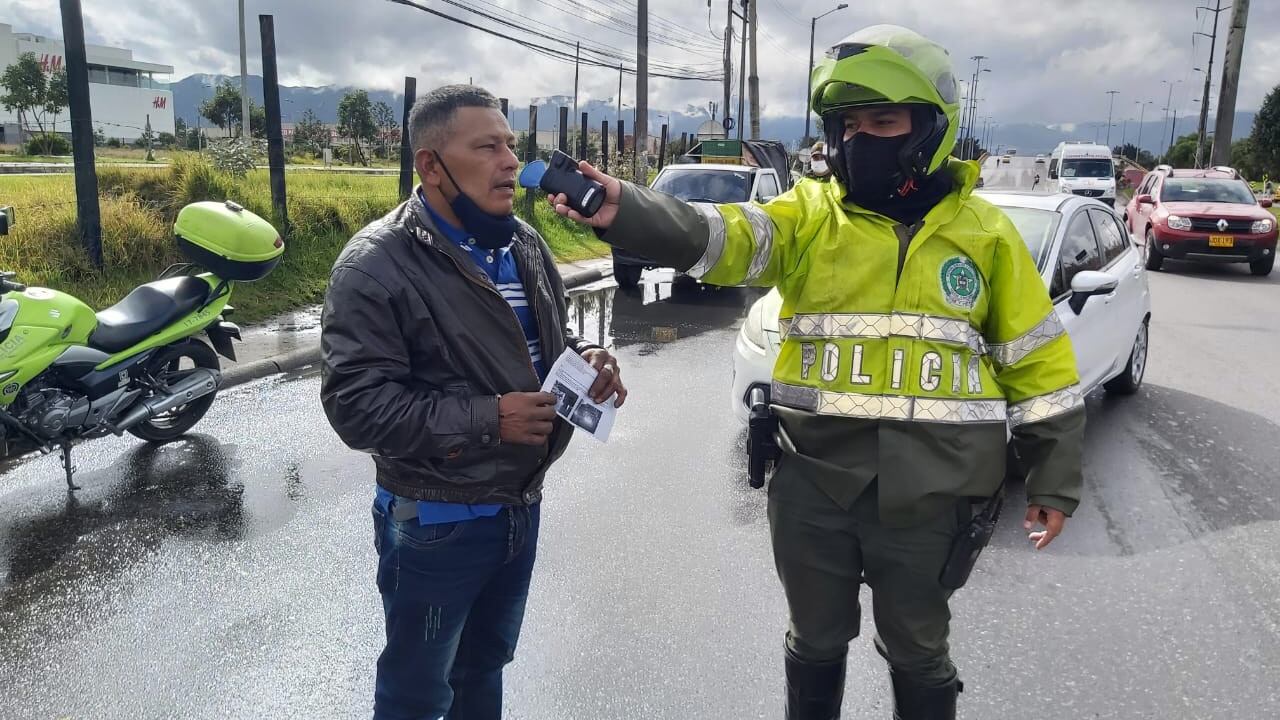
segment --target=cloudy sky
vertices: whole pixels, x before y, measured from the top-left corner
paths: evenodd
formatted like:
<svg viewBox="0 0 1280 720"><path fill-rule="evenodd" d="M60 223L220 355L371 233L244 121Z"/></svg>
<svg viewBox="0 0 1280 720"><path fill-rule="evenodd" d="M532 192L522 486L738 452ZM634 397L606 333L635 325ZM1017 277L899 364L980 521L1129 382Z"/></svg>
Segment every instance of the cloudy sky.
<svg viewBox="0 0 1280 720"><path fill-rule="evenodd" d="M1117 90L1114 118L1137 117L1138 100L1153 100L1146 117L1164 108L1169 80L1174 82L1172 105L1182 114L1197 111L1204 75L1193 70L1208 62L1209 40L1192 34L1212 29L1212 16L1194 9L1217 0L849 0L850 8L829 15L817 24L817 51L864 25L888 22L912 27L949 47L961 78L971 75L973 54L990 56L979 90L983 113L1005 122L1073 123L1106 118L1109 90ZM573 93L574 67L499 38L384 0L247 0L251 74L259 71L256 15L274 14L281 81L287 84L334 84L387 89L401 88L405 74L417 76L419 88L472 79L521 106L534 97ZM137 59L174 65L174 81L193 73L239 73L236 0L83 0L88 42L133 48ZM573 52L573 45L520 33L461 8L473 7L508 19L523 28L609 52L634 56L634 0L417 0L444 13L560 51ZM836 7L836 0L758 0L761 34L759 63L764 114L771 116L798 115L802 104L808 58L809 18ZM688 73L718 72L725 0L650 0L651 59ZM1254 0L1247 30L1238 109L1255 109L1280 74L1280 1ZM60 19L53 0L0 0L0 19L17 30L61 37ZM718 83L659 79L651 82L650 107L680 109L718 99L723 91ZM614 98L618 84L618 71L585 66L580 80L584 98ZM1222 12L1214 74L1218 78L1231 12ZM634 78L625 79L624 102L634 98Z"/></svg>

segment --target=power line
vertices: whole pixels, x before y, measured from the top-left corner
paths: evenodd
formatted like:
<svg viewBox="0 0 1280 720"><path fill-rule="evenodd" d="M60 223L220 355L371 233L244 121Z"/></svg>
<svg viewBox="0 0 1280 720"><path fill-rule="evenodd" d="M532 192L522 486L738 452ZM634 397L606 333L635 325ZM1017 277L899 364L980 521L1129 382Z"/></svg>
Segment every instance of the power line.
<svg viewBox="0 0 1280 720"><path fill-rule="evenodd" d="M442 0L449 4L498 23L541 37L563 43L567 46L578 42L528 29L518 22L503 18L475 9L455 0ZM658 68L677 73L683 72L688 73L707 72L719 63L706 62L699 65L679 65L654 59L653 64ZM631 56L625 56L610 48L597 46L588 43L586 47L590 51L603 57L626 61ZM518 13L511 13L530 22L547 27L556 32L566 32L556 28ZM485 4L496 7L503 12L509 12L504 8L485 1Z"/></svg>
<svg viewBox="0 0 1280 720"><path fill-rule="evenodd" d="M623 36L633 37L637 26L622 19L600 12L592 7L573 2L579 9L571 10L546 0L534 0L537 2L560 13L568 13L579 19ZM713 46L704 42L695 45L699 48L706 48L702 51L692 48L689 40L673 38L663 34L651 34L650 38L654 42L694 53L706 57L719 57L710 51L720 52ZM584 15L580 13L595 15L612 23L608 24ZM513 11L507 11L522 17L527 17ZM538 21L527 18L534 22Z"/></svg>
<svg viewBox="0 0 1280 720"><path fill-rule="evenodd" d="M798 18L785 8L779 0L772 0L775 5L789 18L803 27L805 25L804 21Z"/></svg>
<svg viewBox="0 0 1280 720"><path fill-rule="evenodd" d="M579 61L574 54L507 35L503 33L447 14L424 6L410 0L386 0L389 2L410 7L475 30L516 43L524 47L561 62L571 63ZM653 76L671 79L716 82L722 82L722 76L698 73L687 73L659 71L649 73ZM588 57L581 60L583 64L599 67L616 69L620 66L616 63L607 63L595 58ZM568 43L564 40L517 27L525 32L557 42ZM634 75L636 69L623 66L622 72ZM505 25L512 25L495 18L490 18ZM450 4L461 5L455 2Z"/></svg>
<svg viewBox="0 0 1280 720"><path fill-rule="evenodd" d="M707 43L707 38L686 29L684 23L674 21L651 11L647 14L652 24L666 28L665 32L690 38L693 42ZM634 17L638 10L634 4L623 3L616 0L599 0L599 1L623 12L626 17ZM581 7L582 3L577 0L565 0Z"/></svg>

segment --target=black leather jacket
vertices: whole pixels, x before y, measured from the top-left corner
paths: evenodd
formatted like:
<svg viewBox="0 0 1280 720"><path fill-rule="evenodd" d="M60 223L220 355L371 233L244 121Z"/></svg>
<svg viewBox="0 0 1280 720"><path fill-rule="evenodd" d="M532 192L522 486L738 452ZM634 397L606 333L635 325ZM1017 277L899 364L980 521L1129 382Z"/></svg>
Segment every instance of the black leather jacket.
<svg viewBox="0 0 1280 720"><path fill-rule="evenodd" d="M416 190L410 199L354 236L334 264L322 317L322 404L332 426L348 446L374 455L377 484L398 495L418 500L526 505L540 501L544 472L565 450L573 429L558 419L548 444L534 447L499 442L498 396L503 393L539 390L540 384L528 354L526 339L517 318L485 272L435 228ZM548 247L535 230L523 224L510 245L541 334L542 354L549 366L569 345L580 352L592 346L568 334L564 286Z"/></svg>

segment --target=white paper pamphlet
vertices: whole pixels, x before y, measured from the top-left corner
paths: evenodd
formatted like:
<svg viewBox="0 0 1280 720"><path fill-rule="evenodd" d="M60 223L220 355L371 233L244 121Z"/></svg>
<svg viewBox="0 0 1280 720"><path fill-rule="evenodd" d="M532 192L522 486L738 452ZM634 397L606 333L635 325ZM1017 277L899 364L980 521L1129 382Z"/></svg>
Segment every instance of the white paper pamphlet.
<svg viewBox="0 0 1280 720"><path fill-rule="evenodd" d="M566 349L553 365L542 387L542 391L556 395L558 399L555 410L558 416L602 442L607 441L615 419L617 409L613 405L615 395L602 404L598 404L591 400L588 392L598 376L598 371L571 349Z"/></svg>

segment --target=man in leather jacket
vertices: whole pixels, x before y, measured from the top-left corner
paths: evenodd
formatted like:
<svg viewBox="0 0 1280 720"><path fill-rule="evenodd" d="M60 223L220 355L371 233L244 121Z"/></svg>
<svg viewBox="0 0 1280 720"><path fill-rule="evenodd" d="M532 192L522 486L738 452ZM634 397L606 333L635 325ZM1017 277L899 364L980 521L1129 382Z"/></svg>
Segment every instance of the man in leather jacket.
<svg viewBox="0 0 1280 720"><path fill-rule="evenodd" d="M564 287L549 249L537 232L512 214L518 161L513 152L514 138L494 96L473 86L445 86L425 95L412 109L410 125L415 166L421 182L408 200L352 237L333 268L322 319L322 403L330 422L346 444L373 456L378 487L373 508L378 585L384 606L387 644L378 661L374 718L460 718L483 720L500 718L502 668L513 659L535 557L543 477L568 444L573 429L555 415L556 396L539 391L548 368L568 346L600 371L591 398L621 405L626 396L614 357L568 333Z"/></svg>

